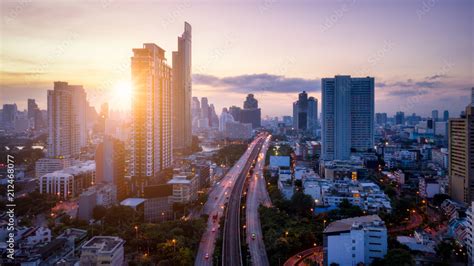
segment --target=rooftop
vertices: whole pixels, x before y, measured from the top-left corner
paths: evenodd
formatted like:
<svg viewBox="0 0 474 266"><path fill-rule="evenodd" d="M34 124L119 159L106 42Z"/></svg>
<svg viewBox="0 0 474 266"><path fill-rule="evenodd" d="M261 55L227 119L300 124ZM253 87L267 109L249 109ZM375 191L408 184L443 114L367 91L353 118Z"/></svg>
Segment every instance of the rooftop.
<svg viewBox="0 0 474 266"><path fill-rule="evenodd" d="M120 203L120 205L134 207L134 208L139 205L145 202L145 199L143 198L128 198L124 200Z"/></svg>
<svg viewBox="0 0 474 266"><path fill-rule="evenodd" d="M85 243L82 247L82 249L95 249L99 252L104 253L108 253L112 252L116 249L123 245L125 241L122 239L118 237L112 236L94 236L94 237Z"/></svg>
<svg viewBox="0 0 474 266"><path fill-rule="evenodd" d="M333 233L345 231L350 231L353 225L356 224L375 224L374 222L383 222L379 216L377 215L370 215L366 216L362 216L335 221L331 223L325 228L324 233Z"/></svg>

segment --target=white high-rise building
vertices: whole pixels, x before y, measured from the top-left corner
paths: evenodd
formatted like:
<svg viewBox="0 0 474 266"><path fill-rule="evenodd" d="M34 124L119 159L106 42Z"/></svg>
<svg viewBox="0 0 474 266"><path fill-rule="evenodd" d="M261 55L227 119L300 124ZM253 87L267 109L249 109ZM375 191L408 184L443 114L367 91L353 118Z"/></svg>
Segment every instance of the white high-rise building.
<svg viewBox="0 0 474 266"><path fill-rule="evenodd" d="M468 255L468 260L469 264L467 265L474 265L474 200L472 203L471 201L471 206L467 209L466 213L468 224L469 225L468 230L467 229L468 234L466 238L466 248Z"/></svg>
<svg viewBox="0 0 474 266"><path fill-rule="evenodd" d="M235 121L232 115L229 113L227 108L223 108L221 115L219 118L219 130L220 132L224 132L226 129L226 124L229 122L233 122Z"/></svg>
<svg viewBox="0 0 474 266"><path fill-rule="evenodd" d="M133 189L139 195L143 194L143 190L150 180L158 173L164 169L171 166L172 158L172 117L171 112L172 108L171 87L171 69L166 62L165 51L154 43L145 43L142 48L133 49L134 55L131 59L132 82L133 86L132 99L132 120L130 173L132 177Z"/></svg>
<svg viewBox="0 0 474 266"><path fill-rule="evenodd" d="M73 157L77 157L80 153L80 149L87 145L86 107L88 106L86 98L86 94L82 86L78 85L70 85L66 82L54 82L54 90L49 90L47 95L48 103L48 156L52 158Z"/></svg>
<svg viewBox="0 0 474 266"><path fill-rule="evenodd" d="M358 265L362 263L369 266L376 258L382 259L387 254L387 230L385 224L378 215L371 215L338 220L331 223L323 230L323 241L324 265L330 266L334 263L341 265Z"/></svg>
<svg viewBox="0 0 474 266"><path fill-rule="evenodd" d="M335 76L335 78L322 78L322 158L325 160L345 160L350 158L351 152L363 152L374 147L374 78L369 77L363 78L351 78L351 76Z"/></svg>

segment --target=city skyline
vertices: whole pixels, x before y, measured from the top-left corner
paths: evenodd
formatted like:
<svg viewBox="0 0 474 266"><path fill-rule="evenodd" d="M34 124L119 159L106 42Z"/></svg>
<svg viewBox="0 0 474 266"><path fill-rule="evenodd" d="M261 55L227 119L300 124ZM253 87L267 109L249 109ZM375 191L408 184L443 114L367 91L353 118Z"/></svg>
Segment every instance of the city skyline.
<svg viewBox="0 0 474 266"><path fill-rule="evenodd" d="M298 92L305 90L320 100L321 78L342 74L357 77L373 76L377 79L375 111L392 114L399 110L409 114L413 112L427 116L434 110L446 105L453 116L458 116L466 102L464 95L472 82L472 33L469 15L473 7L470 1L442 2L417 2L389 3L387 7L370 1L320 2L317 6L309 3L269 2L253 3L249 2L205 3L197 6L187 2L154 4L144 2L139 6L142 11L140 16L136 16L137 6L120 0L92 3L55 3L56 8L45 11L48 3L30 2L20 5L15 2L1 2L5 12L2 30L2 56L1 103L17 102L19 109L26 108L26 98L35 98L41 110L46 108L45 91L52 88L53 81L66 80L73 84L82 84L86 90L90 103L97 108L105 101L111 101L111 110L129 106L130 68L129 63L130 49L148 41L161 44L168 59L172 58L171 52L176 50L175 33L181 31L183 21L189 21L195 30L193 61L193 96L206 97L216 104L216 111L235 104L246 94L253 93L259 98L263 116L280 116L291 113L292 106L286 99L296 100ZM45 16L61 16L61 25L49 21ZM71 8L78 11L72 16L64 16ZM240 21L241 14L248 14L248 20ZM135 21L130 25L122 25L123 21ZM231 7L233 14L223 17ZM143 24L143 30L136 31L136 27ZM245 56L244 63L235 63ZM286 18L280 22L279 17Z"/></svg>

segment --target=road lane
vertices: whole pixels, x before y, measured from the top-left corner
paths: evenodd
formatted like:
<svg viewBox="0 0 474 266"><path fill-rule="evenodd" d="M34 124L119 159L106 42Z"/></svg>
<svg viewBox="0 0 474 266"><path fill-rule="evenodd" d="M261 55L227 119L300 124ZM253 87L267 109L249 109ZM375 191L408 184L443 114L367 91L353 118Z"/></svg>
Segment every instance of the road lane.
<svg viewBox="0 0 474 266"><path fill-rule="evenodd" d="M263 173L265 162L266 153L269 147L271 136L268 136L265 141L259 154L254 170L254 175L250 178L246 198L246 239L250 252L252 265L263 266L268 266L269 263L265 248L258 210L261 203L262 204L268 207L272 205L266 187L266 182Z"/></svg>
<svg viewBox="0 0 474 266"><path fill-rule="evenodd" d="M208 198L203 208L203 213L208 214L209 216L206 229L202 236L195 262L195 266L208 265L212 265L212 261L216 238L222 228L218 228L218 222L223 215L223 210L222 206L229 200L227 198L230 193L237 178L242 171L242 167L248 159L253 149L257 143L258 139L257 137L249 146L247 150L222 179L211 188ZM212 216L216 214L218 215L217 222L214 222ZM208 258L205 257L207 253Z"/></svg>

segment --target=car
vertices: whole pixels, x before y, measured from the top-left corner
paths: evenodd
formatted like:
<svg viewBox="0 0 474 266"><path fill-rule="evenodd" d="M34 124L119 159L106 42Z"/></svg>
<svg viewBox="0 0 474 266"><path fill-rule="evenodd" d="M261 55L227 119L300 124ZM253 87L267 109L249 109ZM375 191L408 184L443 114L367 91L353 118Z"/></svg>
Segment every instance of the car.
<svg viewBox="0 0 474 266"><path fill-rule="evenodd" d="M209 259L209 253L206 253L205 255L205 259Z"/></svg>
<svg viewBox="0 0 474 266"><path fill-rule="evenodd" d="M219 198L217 196L213 199L217 200Z"/></svg>
<svg viewBox="0 0 474 266"><path fill-rule="evenodd" d="M254 233L253 232L251 236L252 240L255 240L256 238L256 234Z"/></svg>
<svg viewBox="0 0 474 266"><path fill-rule="evenodd" d="M216 228L214 226L212 229L212 232L215 232L216 230Z"/></svg>

